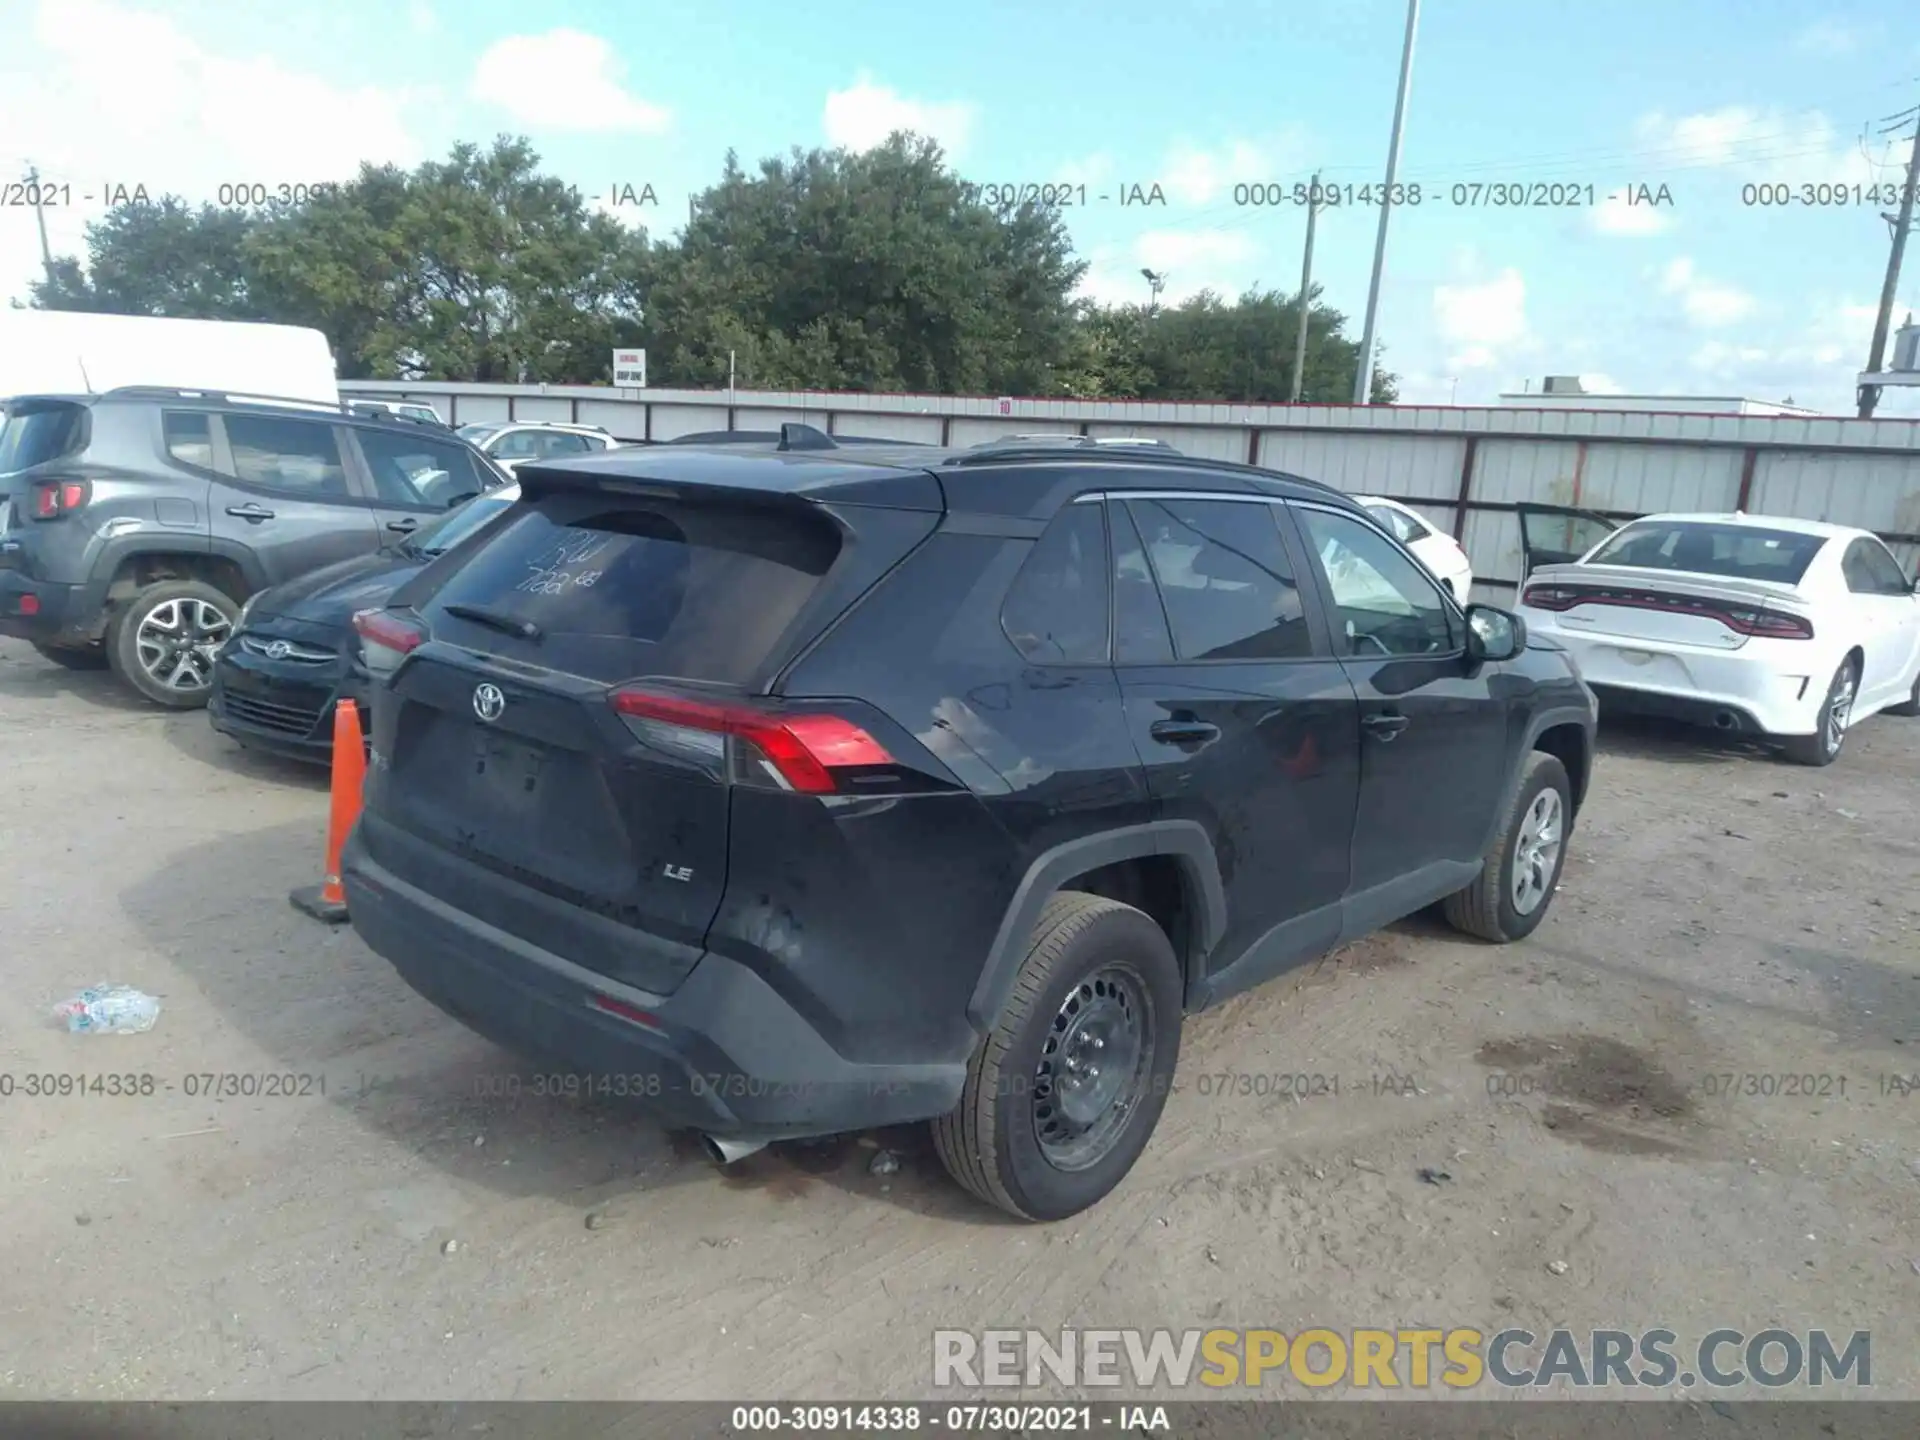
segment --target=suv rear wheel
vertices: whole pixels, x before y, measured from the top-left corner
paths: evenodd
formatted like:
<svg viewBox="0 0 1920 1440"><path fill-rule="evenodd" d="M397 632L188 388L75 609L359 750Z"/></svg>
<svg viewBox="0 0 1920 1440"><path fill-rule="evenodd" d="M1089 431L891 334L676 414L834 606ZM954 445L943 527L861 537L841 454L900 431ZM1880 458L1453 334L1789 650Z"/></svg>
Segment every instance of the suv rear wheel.
<svg viewBox="0 0 1920 1440"><path fill-rule="evenodd" d="M241 605L207 583L189 580L163 580L140 591L125 607L109 631L107 651L116 674L146 698L169 708L187 709L204 707L211 691L215 653L232 633Z"/></svg>
<svg viewBox="0 0 1920 1440"><path fill-rule="evenodd" d="M1182 1013L1182 988L1178 961L1164 932L1148 915L1132 907L1081 892L1062 892L1051 897L1037 922L1005 1012L974 1054L959 1106L932 1126L938 1153L954 1178L977 1197L1026 1220L1059 1220L1094 1205L1116 1187L1141 1154L1163 1109L1178 1058Z"/></svg>
<svg viewBox="0 0 1920 1440"><path fill-rule="evenodd" d="M1571 787L1562 761L1547 752L1531 751L1522 767L1519 782L1484 859L1483 870L1475 882L1443 900L1443 914L1454 929L1497 943L1517 942L1538 927L1550 906L1564 862L1572 815Z"/></svg>

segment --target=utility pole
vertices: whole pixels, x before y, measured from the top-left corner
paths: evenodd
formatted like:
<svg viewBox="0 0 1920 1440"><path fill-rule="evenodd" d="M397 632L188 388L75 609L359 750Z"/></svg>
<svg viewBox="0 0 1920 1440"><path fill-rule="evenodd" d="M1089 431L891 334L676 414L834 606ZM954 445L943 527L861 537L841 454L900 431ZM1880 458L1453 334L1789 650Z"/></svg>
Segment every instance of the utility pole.
<svg viewBox="0 0 1920 1440"><path fill-rule="evenodd" d="M37 168L29 164L26 181L35 211L46 282L51 289L54 283L54 268L44 215L43 200Z"/></svg>
<svg viewBox="0 0 1920 1440"><path fill-rule="evenodd" d="M1309 320L1313 250L1316 220L1320 197L1320 173L1316 171L1311 180L1305 236L1296 341L1290 403L1299 403L1302 395Z"/></svg>
<svg viewBox="0 0 1920 1440"><path fill-rule="evenodd" d="M1382 280L1391 207L1391 196L1397 174L1406 104L1409 93L1420 0L1409 0L1398 90L1393 117L1388 158L1362 340L1353 396L1353 404L1367 404L1370 396L1379 294Z"/></svg>
<svg viewBox="0 0 1920 1440"><path fill-rule="evenodd" d="M1920 120L1916 122L1897 216L1882 216L1893 224L1890 252L1866 368L1869 374L1879 374L1883 367L1891 313L1896 297L1907 235L1912 225L1916 187L1920 185ZM1861 384L1858 394L1858 418L1871 419L1879 401L1881 386L1874 384Z"/></svg>

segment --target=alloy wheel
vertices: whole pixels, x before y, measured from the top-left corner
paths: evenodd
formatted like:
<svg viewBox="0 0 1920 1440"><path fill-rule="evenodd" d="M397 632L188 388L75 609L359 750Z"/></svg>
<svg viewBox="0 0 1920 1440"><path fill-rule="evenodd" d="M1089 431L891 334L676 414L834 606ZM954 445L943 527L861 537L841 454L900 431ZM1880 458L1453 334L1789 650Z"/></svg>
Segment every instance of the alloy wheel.
<svg viewBox="0 0 1920 1440"><path fill-rule="evenodd" d="M1550 787L1540 791L1529 806L1518 829L1512 867L1512 902L1519 915L1530 915L1544 900L1556 871L1563 838L1563 806L1559 790Z"/></svg>
<svg viewBox="0 0 1920 1440"><path fill-rule="evenodd" d="M1842 745L1855 693L1855 682L1851 665L1843 668L1836 680L1829 702L1824 734L1826 749L1830 755L1838 753Z"/></svg>
<svg viewBox="0 0 1920 1440"><path fill-rule="evenodd" d="M159 686L185 694L210 688L215 654L232 632L232 620L217 607L204 600L190 597L164 600L140 617L135 640L137 659L144 672Z"/></svg>

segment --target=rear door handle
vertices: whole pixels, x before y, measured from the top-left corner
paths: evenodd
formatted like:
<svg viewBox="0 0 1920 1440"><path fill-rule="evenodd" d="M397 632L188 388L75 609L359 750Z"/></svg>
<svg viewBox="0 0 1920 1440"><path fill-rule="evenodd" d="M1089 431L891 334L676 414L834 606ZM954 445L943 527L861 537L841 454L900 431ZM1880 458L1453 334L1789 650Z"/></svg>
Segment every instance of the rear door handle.
<svg viewBox="0 0 1920 1440"><path fill-rule="evenodd" d="M1382 741L1390 741L1399 735L1410 723L1409 718L1404 715L1395 713L1376 713L1365 716L1361 723L1369 732Z"/></svg>
<svg viewBox="0 0 1920 1440"><path fill-rule="evenodd" d="M418 528L418 520L412 517L408 517L401 519L387 522L386 528L397 533L410 533Z"/></svg>
<svg viewBox="0 0 1920 1440"><path fill-rule="evenodd" d="M1200 747L1218 738L1221 732L1219 727L1210 723L1190 720L1163 720L1152 723L1149 733L1153 739L1162 743L1185 747Z"/></svg>
<svg viewBox="0 0 1920 1440"><path fill-rule="evenodd" d="M275 517L275 512L259 505L250 502L246 504L227 507L226 511L228 515L254 522L269 520Z"/></svg>

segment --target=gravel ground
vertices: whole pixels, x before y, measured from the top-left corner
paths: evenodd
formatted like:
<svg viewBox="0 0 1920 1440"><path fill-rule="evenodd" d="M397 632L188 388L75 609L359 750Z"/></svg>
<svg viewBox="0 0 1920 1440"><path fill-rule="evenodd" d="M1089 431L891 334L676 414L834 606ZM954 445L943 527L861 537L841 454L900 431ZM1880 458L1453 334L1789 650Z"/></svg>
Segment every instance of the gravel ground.
<svg viewBox="0 0 1920 1440"><path fill-rule="evenodd" d="M764 1153L723 1175L685 1144L618 1110L531 1095L532 1073L418 999L348 929L330 931L289 908L287 889L318 878L327 795L317 774L245 755L192 715L145 709L100 674L68 673L0 640L0 1074L16 1077L0 1108L0 1395L49 1398L864 1398L929 1394L934 1328L1129 1326L1671 1328L1688 1342L1717 1327L1871 1330L1876 1397L1920 1399L1920 1097L1899 1078L1920 1073L1920 720L1865 721L1835 767L1807 771L1690 731L1609 727L1553 915L1528 944L1487 948L1418 917L1191 1023L1177 1093L1135 1175L1093 1213L1047 1228L1006 1224L953 1189L916 1130ZM52 1002L97 979L133 984L164 998L158 1027L138 1037L70 1037L45 1019ZM152 1074L151 1097L26 1096L28 1074ZM308 1094L220 1099L185 1093L193 1074L298 1075ZM1337 1077L1339 1094L1280 1098L1268 1075Z"/></svg>

